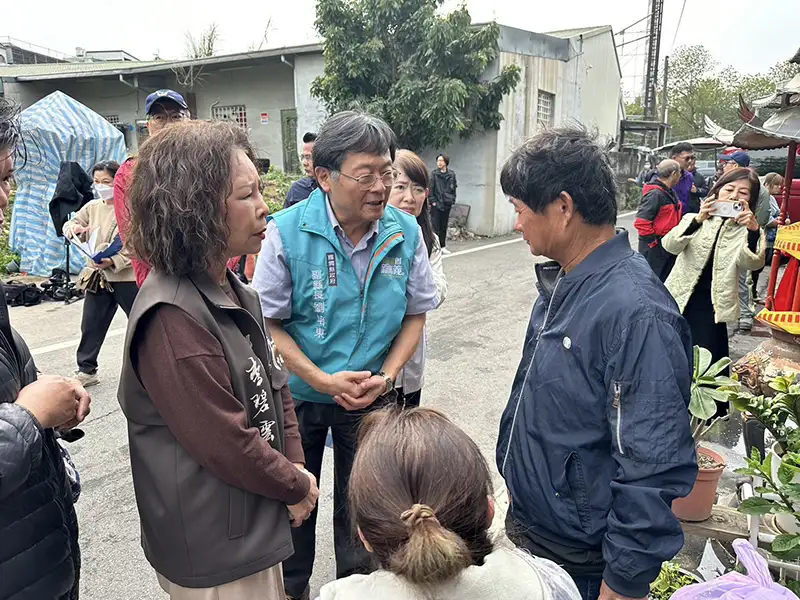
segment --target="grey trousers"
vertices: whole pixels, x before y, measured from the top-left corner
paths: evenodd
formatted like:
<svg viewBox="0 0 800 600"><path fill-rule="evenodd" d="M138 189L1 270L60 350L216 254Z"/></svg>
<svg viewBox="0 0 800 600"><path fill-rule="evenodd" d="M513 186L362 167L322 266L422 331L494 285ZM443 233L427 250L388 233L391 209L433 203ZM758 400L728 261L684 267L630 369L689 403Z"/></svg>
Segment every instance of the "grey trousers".
<svg viewBox="0 0 800 600"><path fill-rule="evenodd" d="M752 297L752 280L750 271L740 271L738 281L738 290L740 314L739 323L752 326L755 314L755 309L754 300Z"/></svg>

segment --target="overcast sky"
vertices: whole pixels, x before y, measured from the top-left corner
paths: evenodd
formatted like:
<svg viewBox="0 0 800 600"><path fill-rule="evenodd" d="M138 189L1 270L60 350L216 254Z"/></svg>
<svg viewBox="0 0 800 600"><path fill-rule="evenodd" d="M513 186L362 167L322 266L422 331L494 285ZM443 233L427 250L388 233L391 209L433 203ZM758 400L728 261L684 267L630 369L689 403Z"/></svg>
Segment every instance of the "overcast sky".
<svg viewBox="0 0 800 600"><path fill-rule="evenodd" d="M246 51L251 44L258 44L270 19L268 47L295 45L314 41L315 0L210 2L172 4L157 0L139 0L124 5L124 11L86 0L40 0L36 2L4 1L0 19L0 36L9 36L70 54L79 46L89 50L125 49L141 60L150 60L157 53L163 58L177 58L184 54L186 31L199 32L215 21L219 26L221 34L220 52L227 53ZM683 44L704 44L719 61L747 73L763 72L776 62L790 58L800 45L800 0L686 0L685 14L677 28L683 0L665 0L662 55ZM478 22L496 19L501 23L538 32L597 25L612 25L616 33L647 14L650 0L466 0L474 21ZM627 90L641 86L643 61L632 54L644 51L643 42L629 44L619 50ZM644 22L631 28L627 41L644 34ZM461 0L446 0L446 6L455 7Z"/></svg>

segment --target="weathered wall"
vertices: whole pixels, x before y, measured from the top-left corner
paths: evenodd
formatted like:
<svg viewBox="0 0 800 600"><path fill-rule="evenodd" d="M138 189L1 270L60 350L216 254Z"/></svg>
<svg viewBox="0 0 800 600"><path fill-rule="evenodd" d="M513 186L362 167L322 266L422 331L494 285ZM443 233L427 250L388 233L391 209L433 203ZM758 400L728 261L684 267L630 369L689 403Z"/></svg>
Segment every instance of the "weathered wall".
<svg viewBox="0 0 800 600"><path fill-rule="evenodd" d="M322 53L299 55L295 57L294 93L298 119L297 132L298 149L302 147L302 136L307 132L317 132L326 116L326 112L322 103L311 95L311 89L314 79L323 73L324 67L324 59Z"/></svg>
<svg viewBox="0 0 800 600"><path fill-rule="evenodd" d="M431 149L420 154L422 158L431 170L436 168L436 158L439 152L447 154L450 159L450 167L456 172L458 184L457 202L471 206L467 225L469 229L480 235L494 235L494 208L496 191L495 187L496 173L493 157L497 146L497 132L492 131L478 134L467 140L457 139L445 148L438 150Z"/></svg>
<svg viewBox="0 0 800 600"><path fill-rule="evenodd" d="M573 39L574 49L566 71L576 71L581 84L578 100L578 113L582 122L588 126L597 127L601 135L611 138L616 138L619 124L619 102L621 91L621 78L611 30L583 39Z"/></svg>
<svg viewBox="0 0 800 600"><path fill-rule="evenodd" d="M294 73L292 67L275 59L255 64L212 71L203 74L203 79L195 88L198 118L211 119L212 106L245 105L251 140L255 146L259 158L268 158L273 165L283 169L283 152L281 128L281 110L294 108ZM261 124L261 113L268 113L268 124Z"/></svg>

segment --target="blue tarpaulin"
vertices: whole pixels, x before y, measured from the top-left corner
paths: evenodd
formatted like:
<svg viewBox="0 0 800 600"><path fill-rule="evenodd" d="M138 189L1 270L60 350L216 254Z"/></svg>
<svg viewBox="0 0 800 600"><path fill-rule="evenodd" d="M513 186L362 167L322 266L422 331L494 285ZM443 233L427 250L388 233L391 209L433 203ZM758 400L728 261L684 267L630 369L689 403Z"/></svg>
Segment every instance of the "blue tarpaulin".
<svg viewBox="0 0 800 600"><path fill-rule="evenodd" d="M56 91L21 112L20 118L29 160L14 174L18 187L12 215L10 238L11 249L21 255L21 271L38 276L49 276L54 268L65 268L64 240L56 235L49 211L49 203L54 194L61 161L75 161L91 175L91 168L100 161L113 160L121 163L127 157L123 134L100 115L62 92ZM78 273L86 260L79 252L71 252L70 271Z"/></svg>

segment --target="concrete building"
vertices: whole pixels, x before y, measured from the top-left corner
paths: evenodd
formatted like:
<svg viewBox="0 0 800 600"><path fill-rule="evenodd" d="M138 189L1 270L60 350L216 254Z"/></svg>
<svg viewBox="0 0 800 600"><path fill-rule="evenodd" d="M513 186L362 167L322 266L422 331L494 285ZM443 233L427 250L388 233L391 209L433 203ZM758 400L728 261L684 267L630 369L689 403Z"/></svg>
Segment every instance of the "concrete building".
<svg viewBox="0 0 800 600"><path fill-rule="evenodd" d="M249 131L260 157L287 171L299 171L298 148L303 132L317 130L326 113L310 92L312 81L323 72L322 47L315 44L185 61L121 61L0 66L0 91L24 108L58 88L107 118L124 132L130 153L136 153L139 143L146 137L144 99L149 92L165 87L184 92L193 114L200 118L221 118L233 120ZM500 25L499 57L485 74L487 80L497 76L504 65L517 64L522 74L518 87L503 100L500 109L504 117L500 130L478 134L467 140L456 139L448 148L431 149L422 155L433 168L437 152L446 152L459 179L458 202L470 206L468 227L480 235L502 235L513 230L515 213L500 189L498 172L508 154L543 125L554 125L573 119L596 128L606 140L616 139L619 122L623 115L621 73L611 27L593 27L540 34Z"/></svg>
<svg viewBox="0 0 800 600"><path fill-rule="evenodd" d="M540 34L500 25L500 55L487 72L487 78L496 77L504 66L514 64L520 68L521 78L517 88L502 100L501 109L504 118L499 131L480 134L466 140L455 140L449 147L425 152L423 157L429 165L434 165L438 151L447 154L458 179L458 202L470 205L468 228L480 235L501 235L513 231L515 217L513 208L502 192L499 181L499 172L508 155L541 127L554 125L573 120L597 129L602 139L609 141L617 138L619 123L624 113L621 82L622 75L610 26L568 30Z"/></svg>
<svg viewBox="0 0 800 600"><path fill-rule="evenodd" d="M317 128L325 114L310 94L311 81L322 72L321 45L308 45L184 61L137 61L133 60L70 62L51 64L22 64L0 65L0 93L25 108L58 89L106 118L123 132L130 153L134 154L147 135L144 107L146 95L157 89L170 88L183 93L194 116L205 119L225 119L233 121L249 131L259 157L284 170L299 171L298 140L306 130Z"/></svg>

